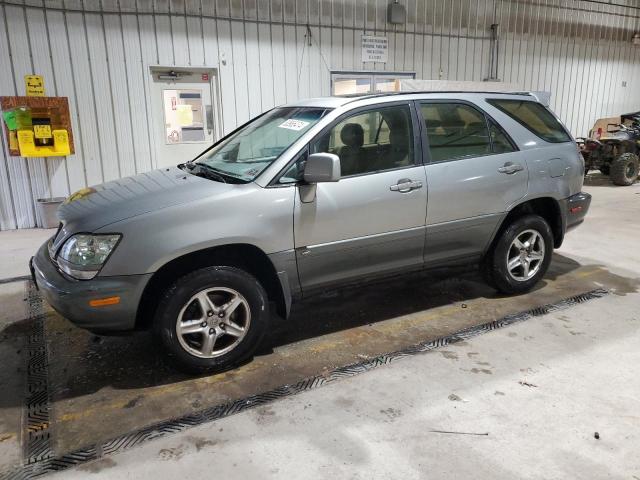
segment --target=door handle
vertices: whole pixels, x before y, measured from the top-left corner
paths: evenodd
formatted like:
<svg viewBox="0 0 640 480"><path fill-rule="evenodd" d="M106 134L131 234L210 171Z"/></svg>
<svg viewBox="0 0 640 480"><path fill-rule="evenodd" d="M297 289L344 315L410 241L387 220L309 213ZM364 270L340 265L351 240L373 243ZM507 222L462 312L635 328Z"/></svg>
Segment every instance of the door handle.
<svg viewBox="0 0 640 480"><path fill-rule="evenodd" d="M407 193L415 189L422 188L422 182L418 181L414 181L410 179L400 179L397 184L393 185L389 187L391 191L403 193Z"/></svg>
<svg viewBox="0 0 640 480"><path fill-rule="evenodd" d="M511 162L506 162L502 167L498 168L498 172L501 173L510 174L508 175L513 174L524 169L522 165Z"/></svg>

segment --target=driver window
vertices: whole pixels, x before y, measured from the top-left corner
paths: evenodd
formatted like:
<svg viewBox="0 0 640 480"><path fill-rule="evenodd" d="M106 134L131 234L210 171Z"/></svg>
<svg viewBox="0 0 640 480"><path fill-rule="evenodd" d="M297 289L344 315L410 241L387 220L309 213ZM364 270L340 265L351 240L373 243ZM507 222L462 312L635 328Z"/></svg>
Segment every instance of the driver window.
<svg viewBox="0 0 640 480"><path fill-rule="evenodd" d="M400 168L414 165L414 153L413 130L409 105L382 107L361 112L342 120L311 144L311 153L327 152L335 154L340 157L342 177L364 174Z"/></svg>

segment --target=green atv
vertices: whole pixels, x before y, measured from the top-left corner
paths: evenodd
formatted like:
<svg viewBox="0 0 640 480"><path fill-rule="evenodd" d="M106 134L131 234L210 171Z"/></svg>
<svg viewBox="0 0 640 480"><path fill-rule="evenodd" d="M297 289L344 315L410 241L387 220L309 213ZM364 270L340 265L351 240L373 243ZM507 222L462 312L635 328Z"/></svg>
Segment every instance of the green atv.
<svg viewBox="0 0 640 480"><path fill-rule="evenodd" d="M602 173L609 176L615 185L627 186L632 184L637 180L640 173L640 111L629 114L624 114L617 118L606 118L598 120L591 131L588 138L581 137L577 139L579 147L585 161L585 175L592 169L598 169Z"/></svg>

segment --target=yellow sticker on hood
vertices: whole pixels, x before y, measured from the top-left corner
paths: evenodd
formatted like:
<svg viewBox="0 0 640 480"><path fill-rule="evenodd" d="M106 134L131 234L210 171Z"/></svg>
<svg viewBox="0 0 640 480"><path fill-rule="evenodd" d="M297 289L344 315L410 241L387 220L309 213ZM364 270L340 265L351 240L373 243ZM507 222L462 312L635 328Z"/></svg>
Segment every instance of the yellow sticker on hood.
<svg viewBox="0 0 640 480"><path fill-rule="evenodd" d="M93 188L84 188L75 192L68 197L63 203L65 205L77 200L79 200L88 196L91 194L96 192L97 191Z"/></svg>

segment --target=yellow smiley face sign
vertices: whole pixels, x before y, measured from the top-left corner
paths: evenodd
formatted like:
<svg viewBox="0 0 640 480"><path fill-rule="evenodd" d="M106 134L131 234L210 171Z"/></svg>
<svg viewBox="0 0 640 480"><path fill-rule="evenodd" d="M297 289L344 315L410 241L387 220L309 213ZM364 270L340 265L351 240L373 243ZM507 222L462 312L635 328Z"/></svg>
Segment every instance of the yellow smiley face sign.
<svg viewBox="0 0 640 480"><path fill-rule="evenodd" d="M44 81L43 77L39 75L25 75L24 79L25 81L25 86L26 96L45 97Z"/></svg>

